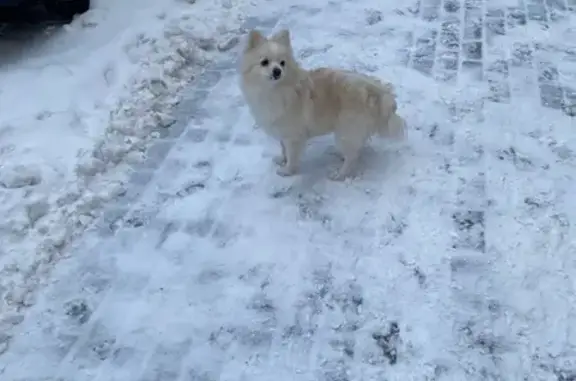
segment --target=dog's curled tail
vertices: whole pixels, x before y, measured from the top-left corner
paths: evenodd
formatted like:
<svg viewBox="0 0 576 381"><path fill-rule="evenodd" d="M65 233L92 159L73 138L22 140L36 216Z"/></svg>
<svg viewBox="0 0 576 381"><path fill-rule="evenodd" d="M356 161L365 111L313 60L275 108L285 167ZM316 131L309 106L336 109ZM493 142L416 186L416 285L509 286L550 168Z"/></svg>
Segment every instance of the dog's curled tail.
<svg viewBox="0 0 576 381"><path fill-rule="evenodd" d="M404 140L406 133L406 123L404 119L397 114L397 107L395 91L393 85L386 83L381 87L380 110L381 119L378 130L378 135L385 138L391 138L397 140Z"/></svg>
<svg viewBox="0 0 576 381"><path fill-rule="evenodd" d="M392 113L387 122L381 125L379 131L379 135L383 137L392 138L398 140L404 140L406 133L406 123L404 119L400 116L394 112Z"/></svg>

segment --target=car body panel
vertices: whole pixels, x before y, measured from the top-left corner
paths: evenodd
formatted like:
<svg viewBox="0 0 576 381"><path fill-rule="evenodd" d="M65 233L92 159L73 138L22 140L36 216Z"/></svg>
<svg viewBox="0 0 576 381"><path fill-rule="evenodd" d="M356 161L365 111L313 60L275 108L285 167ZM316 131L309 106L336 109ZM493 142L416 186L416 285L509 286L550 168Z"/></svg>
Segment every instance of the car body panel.
<svg viewBox="0 0 576 381"><path fill-rule="evenodd" d="M18 24L59 23L66 23L71 21L75 15L86 12L90 7L90 0L0 0L0 26L8 24Z"/></svg>
<svg viewBox="0 0 576 381"><path fill-rule="evenodd" d="M3 7L14 7L18 6L25 5L28 3L30 3L30 0L0 0L0 8Z"/></svg>

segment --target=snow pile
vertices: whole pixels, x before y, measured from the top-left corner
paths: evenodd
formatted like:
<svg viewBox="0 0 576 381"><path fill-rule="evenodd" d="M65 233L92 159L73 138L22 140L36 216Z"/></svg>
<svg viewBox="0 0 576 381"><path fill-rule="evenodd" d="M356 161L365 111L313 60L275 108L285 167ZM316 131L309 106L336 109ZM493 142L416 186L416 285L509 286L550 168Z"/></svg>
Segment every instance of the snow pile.
<svg viewBox="0 0 576 381"><path fill-rule="evenodd" d="M157 127L170 128L172 108L179 103L178 92L219 54L225 54L237 44L244 7L242 0L190 1L159 2L152 0L138 0L119 2L112 0L95 0L93 9L62 30L32 41L23 52L5 55L0 70L0 213L0 326L18 323L18 310L34 303L34 291L63 250L95 220L104 204L125 191L130 164L140 161L149 142L158 137ZM6 42L3 51L16 48L14 42Z"/></svg>

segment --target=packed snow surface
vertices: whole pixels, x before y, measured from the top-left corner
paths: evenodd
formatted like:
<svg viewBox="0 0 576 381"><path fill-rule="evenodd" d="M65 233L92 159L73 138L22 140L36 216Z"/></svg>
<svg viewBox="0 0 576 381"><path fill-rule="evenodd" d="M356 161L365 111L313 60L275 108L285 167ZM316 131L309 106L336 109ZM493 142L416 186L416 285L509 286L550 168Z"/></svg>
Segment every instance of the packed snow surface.
<svg viewBox="0 0 576 381"><path fill-rule="evenodd" d="M65 30L39 40L2 67L0 102L1 144L0 190L3 219L1 253L0 380L232 380L564 381L576 379L576 205L574 176L576 160L576 24L574 0L421 0L418 4L369 0L257 1L247 3L199 1L195 3L141 1L134 7L104 1ZM255 126L239 91L235 59L246 30L256 27L267 33L290 27L297 58L307 67L330 65L369 73L395 84L400 111L410 126L405 144L398 146L374 139L366 150L358 177L342 183L329 181L326 174L340 163L328 137L310 143L299 175L279 178L271 161L279 146Z"/></svg>

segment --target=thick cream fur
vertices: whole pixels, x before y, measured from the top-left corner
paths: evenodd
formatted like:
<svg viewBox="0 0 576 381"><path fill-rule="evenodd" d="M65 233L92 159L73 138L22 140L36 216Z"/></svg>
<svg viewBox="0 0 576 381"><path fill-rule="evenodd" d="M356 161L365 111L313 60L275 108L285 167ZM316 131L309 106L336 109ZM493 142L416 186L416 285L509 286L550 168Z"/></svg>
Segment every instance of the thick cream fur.
<svg viewBox="0 0 576 381"><path fill-rule="evenodd" d="M281 143L282 155L275 160L280 166L278 173L285 176L295 174L307 140L313 137L334 133L337 147L344 157L344 162L339 171L331 177L340 180L350 175L354 168L361 151L368 138L375 134L385 137L400 138L404 137L405 121L396 114L397 106L392 85L383 83L374 77L349 71L325 68L310 70L302 69L294 58L288 30L284 30L268 39L263 36L257 31L250 32L241 65L241 88L250 110L257 124ZM278 79L273 79L270 74L274 67L282 69L282 76ZM261 65L264 59L268 65Z"/></svg>

